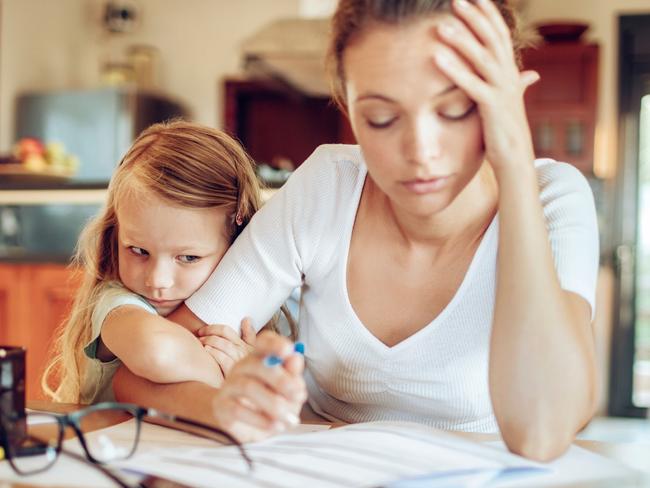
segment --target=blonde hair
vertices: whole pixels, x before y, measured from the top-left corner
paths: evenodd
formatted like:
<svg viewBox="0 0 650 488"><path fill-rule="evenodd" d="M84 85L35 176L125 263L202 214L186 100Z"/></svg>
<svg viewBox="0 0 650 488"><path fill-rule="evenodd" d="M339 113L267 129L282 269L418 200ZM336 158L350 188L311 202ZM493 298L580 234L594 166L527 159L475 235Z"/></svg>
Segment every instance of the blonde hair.
<svg viewBox="0 0 650 488"><path fill-rule="evenodd" d="M154 125L142 132L125 155L111 178L105 208L82 230L72 264L81 267L83 274L82 283L73 303L70 314L59 330L53 356L43 375L41 383L44 392L56 401L78 404L85 363L84 346L92 339L90 326L93 310L108 283L119 280L117 237L117 206L127 191L147 192L172 204L192 208L223 208L228 214L226 234L232 243L259 207L261 202L259 184L255 174L253 161L238 143L222 131L185 121L174 121ZM295 324L289 319L293 333Z"/></svg>

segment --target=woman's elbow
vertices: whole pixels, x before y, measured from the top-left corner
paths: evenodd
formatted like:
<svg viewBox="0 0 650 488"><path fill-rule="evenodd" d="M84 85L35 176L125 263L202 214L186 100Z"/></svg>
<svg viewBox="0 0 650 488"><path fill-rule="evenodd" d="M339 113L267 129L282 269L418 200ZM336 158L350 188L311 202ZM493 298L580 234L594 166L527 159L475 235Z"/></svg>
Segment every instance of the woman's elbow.
<svg viewBox="0 0 650 488"><path fill-rule="evenodd" d="M505 429L501 432L506 445L511 452L535 461L544 462L549 462L559 457L567 451L575 437L575 432L567 430L563 432L544 425L538 426L532 426L528 425L515 429Z"/></svg>

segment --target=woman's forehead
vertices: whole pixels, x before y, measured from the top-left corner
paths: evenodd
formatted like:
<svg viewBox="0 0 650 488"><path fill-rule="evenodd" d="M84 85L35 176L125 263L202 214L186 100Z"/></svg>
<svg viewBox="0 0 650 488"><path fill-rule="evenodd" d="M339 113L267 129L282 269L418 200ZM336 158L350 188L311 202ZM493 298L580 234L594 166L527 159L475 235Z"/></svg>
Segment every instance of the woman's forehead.
<svg viewBox="0 0 650 488"><path fill-rule="evenodd" d="M368 93L378 93L390 97L400 98L402 93L408 93L417 88L422 88L427 91L421 95L432 96L446 90L450 83L449 79L438 70L433 61L433 55L436 46L439 42L435 34L435 27L447 16L438 15L400 25L380 24L376 23L367 27L363 34L350 44L344 53L344 65L349 102L354 104L354 100Z"/></svg>

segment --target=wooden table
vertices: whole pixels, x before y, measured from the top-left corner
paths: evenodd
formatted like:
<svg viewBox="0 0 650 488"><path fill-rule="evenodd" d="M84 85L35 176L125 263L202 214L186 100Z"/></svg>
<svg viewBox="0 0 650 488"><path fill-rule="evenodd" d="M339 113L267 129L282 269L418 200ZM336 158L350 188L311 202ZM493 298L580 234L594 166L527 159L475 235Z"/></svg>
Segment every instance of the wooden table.
<svg viewBox="0 0 650 488"><path fill-rule="evenodd" d="M638 478L623 485L618 482L605 481L597 483L581 484L572 484L571 488L587 487L594 488L620 488L624 486L639 487L650 487L650 444L602 442L598 441L576 440L574 444L596 453L617 461L624 465L641 471ZM65 413L81 408L79 405L63 404L56 404L49 402L33 401L28 403L28 409ZM88 427L89 431L105 428L129 419L129 415L106 415L102 417L96 417L96 421ZM498 436L494 434L456 433L461 437L481 442L498 440ZM304 414L303 423L328 423L308 409ZM7 484L0 481L0 488L10 487L23 488L37 488L33 485L18 483Z"/></svg>

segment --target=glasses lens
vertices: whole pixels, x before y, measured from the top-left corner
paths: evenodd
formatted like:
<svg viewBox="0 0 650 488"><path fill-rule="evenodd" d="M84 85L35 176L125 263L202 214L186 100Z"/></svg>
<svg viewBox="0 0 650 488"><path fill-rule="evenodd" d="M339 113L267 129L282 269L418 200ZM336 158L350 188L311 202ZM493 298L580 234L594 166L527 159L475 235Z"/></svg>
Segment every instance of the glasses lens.
<svg viewBox="0 0 650 488"><path fill-rule="evenodd" d="M61 428L56 417L46 414L28 414L27 419L19 419L8 434L8 456L11 460L16 470L23 474L35 473L46 469L53 464L57 456L57 447L59 443Z"/></svg>
<svg viewBox="0 0 650 488"><path fill-rule="evenodd" d="M128 411L117 409L107 409L88 412L79 420L89 454L98 462L105 463L128 458L135 450L138 438L138 420ZM111 425L114 427L103 429ZM119 422L119 425L112 425Z"/></svg>

